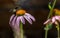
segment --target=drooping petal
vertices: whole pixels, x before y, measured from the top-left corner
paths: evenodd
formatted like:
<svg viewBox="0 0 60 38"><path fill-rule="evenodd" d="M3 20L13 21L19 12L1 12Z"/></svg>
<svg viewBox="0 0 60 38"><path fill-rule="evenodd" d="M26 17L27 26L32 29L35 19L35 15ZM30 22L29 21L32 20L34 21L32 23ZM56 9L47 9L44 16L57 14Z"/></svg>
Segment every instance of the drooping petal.
<svg viewBox="0 0 60 38"><path fill-rule="evenodd" d="M9 23L10 25L10 23L14 17L15 15L13 14L10 18Z"/></svg>
<svg viewBox="0 0 60 38"><path fill-rule="evenodd" d="M18 25L14 25L16 26L13 26L13 30L18 31L20 31L20 29Z"/></svg>
<svg viewBox="0 0 60 38"><path fill-rule="evenodd" d="M20 29L19 26L20 22L20 18L19 18L16 16L15 22L14 26L13 26L16 31L18 31Z"/></svg>
<svg viewBox="0 0 60 38"><path fill-rule="evenodd" d="M17 24L16 23L17 16L16 15L13 19L12 24L13 25Z"/></svg>
<svg viewBox="0 0 60 38"><path fill-rule="evenodd" d="M19 17L21 21L24 25L25 23L25 21L23 16L19 16L18 19Z"/></svg>
<svg viewBox="0 0 60 38"><path fill-rule="evenodd" d="M17 38L20 36L20 29L18 25L16 25L13 27L14 37Z"/></svg>
<svg viewBox="0 0 60 38"><path fill-rule="evenodd" d="M56 20L58 20L60 23L60 17L59 16L55 16Z"/></svg>
<svg viewBox="0 0 60 38"><path fill-rule="evenodd" d="M20 18L18 16L16 20L16 25L19 26L20 24Z"/></svg>
<svg viewBox="0 0 60 38"><path fill-rule="evenodd" d="M50 19L48 19L48 20L43 23L46 24L52 20Z"/></svg>
<svg viewBox="0 0 60 38"><path fill-rule="evenodd" d="M12 28L14 33L15 38L18 38L20 35L20 30L19 26L20 20L21 19L17 18L15 24Z"/></svg>
<svg viewBox="0 0 60 38"><path fill-rule="evenodd" d="M24 15L26 15L31 19L34 21L35 21L35 19L31 14L27 13Z"/></svg>
<svg viewBox="0 0 60 38"><path fill-rule="evenodd" d="M53 23L57 20L56 19L54 16L52 19L52 23Z"/></svg>
<svg viewBox="0 0 60 38"><path fill-rule="evenodd" d="M21 35L20 31L13 31L14 33L14 38L20 38L21 37L20 33Z"/></svg>
<svg viewBox="0 0 60 38"><path fill-rule="evenodd" d="M24 18L31 24L32 24L32 20L26 15L24 15Z"/></svg>

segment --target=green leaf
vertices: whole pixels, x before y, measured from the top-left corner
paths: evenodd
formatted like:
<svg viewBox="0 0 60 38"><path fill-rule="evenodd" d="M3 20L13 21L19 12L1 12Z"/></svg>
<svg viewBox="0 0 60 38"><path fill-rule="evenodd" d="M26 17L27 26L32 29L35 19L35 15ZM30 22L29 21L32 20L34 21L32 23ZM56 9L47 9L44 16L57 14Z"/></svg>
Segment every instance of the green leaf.
<svg viewBox="0 0 60 38"><path fill-rule="evenodd" d="M52 28L52 24L48 24L48 28L51 29Z"/></svg>
<svg viewBox="0 0 60 38"><path fill-rule="evenodd" d="M47 27L44 28L44 30L50 30L52 28L52 24L50 22L47 26Z"/></svg>
<svg viewBox="0 0 60 38"><path fill-rule="evenodd" d="M51 7L51 3L48 4L49 9L53 8Z"/></svg>

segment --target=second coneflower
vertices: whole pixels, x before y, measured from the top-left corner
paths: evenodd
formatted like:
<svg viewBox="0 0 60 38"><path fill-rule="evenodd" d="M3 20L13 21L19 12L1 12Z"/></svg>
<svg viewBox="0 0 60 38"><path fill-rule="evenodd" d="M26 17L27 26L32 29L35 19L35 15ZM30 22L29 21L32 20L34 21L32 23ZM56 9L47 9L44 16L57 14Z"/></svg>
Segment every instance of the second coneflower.
<svg viewBox="0 0 60 38"><path fill-rule="evenodd" d="M27 11L20 9L21 10L17 10L15 15L14 13L10 18L9 24L10 24L14 31L17 31L14 33L16 34L15 38L23 38L23 25L21 24L25 24L25 19L31 24L32 24L32 20L35 21L35 18L30 14L25 12ZM16 30L14 30L14 29L15 29ZM20 33L19 34L19 32L20 32ZM20 35L21 35L21 36L20 37Z"/></svg>
<svg viewBox="0 0 60 38"><path fill-rule="evenodd" d="M56 16L52 17L51 19L49 19L45 22L43 23L46 24L54 24L52 23L56 24L56 26L58 33L58 38L60 38L59 33L59 23L57 22L60 22L60 16Z"/></svg>

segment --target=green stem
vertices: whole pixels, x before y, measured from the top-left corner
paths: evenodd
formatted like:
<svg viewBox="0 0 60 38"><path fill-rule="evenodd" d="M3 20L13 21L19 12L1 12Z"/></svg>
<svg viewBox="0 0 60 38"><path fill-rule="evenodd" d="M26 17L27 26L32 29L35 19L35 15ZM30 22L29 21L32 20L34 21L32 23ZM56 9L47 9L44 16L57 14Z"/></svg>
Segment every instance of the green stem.
<svg viewBox="0 0 60 38"><path fill-rule="evenodd" d="M47 19L49 19L52 14L54 7L56 3L56 0L54 0L53 5L50 11Z"/></svg>
<svg viewBox="0 0 60 38"><path fill-rule="evenodd" d="M20 26L21 38L25 38L23 36L23 25L20 21Z"/></svg>
<svg viewBox="0 0 60 38"><path fill-rule="evenodd" d="M45 38L47 38L48 30L46 30L45 34Z"/></svg>
<svg viewBox="0 0 60 38"><path fill-rule="evenodd" d="M47 38L48 30L46 30L45 33L45 38ZM48 26L45 27L48 29Z"/></svg>
<svg viewBox="0 0 60 38"><path fill-rule="evenodd" d="M57 30L58 28L57 32L58 30L58 38L59 38L59 24Z"/></svg>
<svg viewBox="0 0 60 38"><path fill-rule="evenodd" d="M52 14L56 1L57 0L54 0L53 5L51 9L47 18L48 20ZM45 38L47 38L48 30L46 30L45 33ZM49 28L47 26L49 25L46 25L46 28Z"/></svg>
<svg viewBox="0 0 60 38"><path fill-rule="evenodd" d="M59 34L59 23L57 21L57 28L56 26L58 33L58 38L60 37Z"/></svg>

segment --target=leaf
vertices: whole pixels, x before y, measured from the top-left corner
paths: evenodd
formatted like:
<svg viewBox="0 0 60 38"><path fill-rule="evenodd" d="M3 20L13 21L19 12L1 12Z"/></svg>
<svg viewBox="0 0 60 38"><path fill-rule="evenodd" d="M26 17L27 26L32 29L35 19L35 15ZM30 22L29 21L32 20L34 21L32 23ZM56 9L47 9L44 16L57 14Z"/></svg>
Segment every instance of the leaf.
<svg viewBox="0 0 60 38"><path fill-rule="evenodd" d="M52 23L48 24L48 28L51 29L52 28L52 24L50 24Z"/></svg>
<svg viewBox="0 0 60 38"><path fill-rule="evenodd" d="M51 7L51 3L48 4L49 9L53 8Z"/></svg>
<svg viewBox="0 0 60 38"><path fill-rule="evenodd" d="M50 30L52 28L52 24L50 22L47 27L44 28L44 30Z"/></svg>

